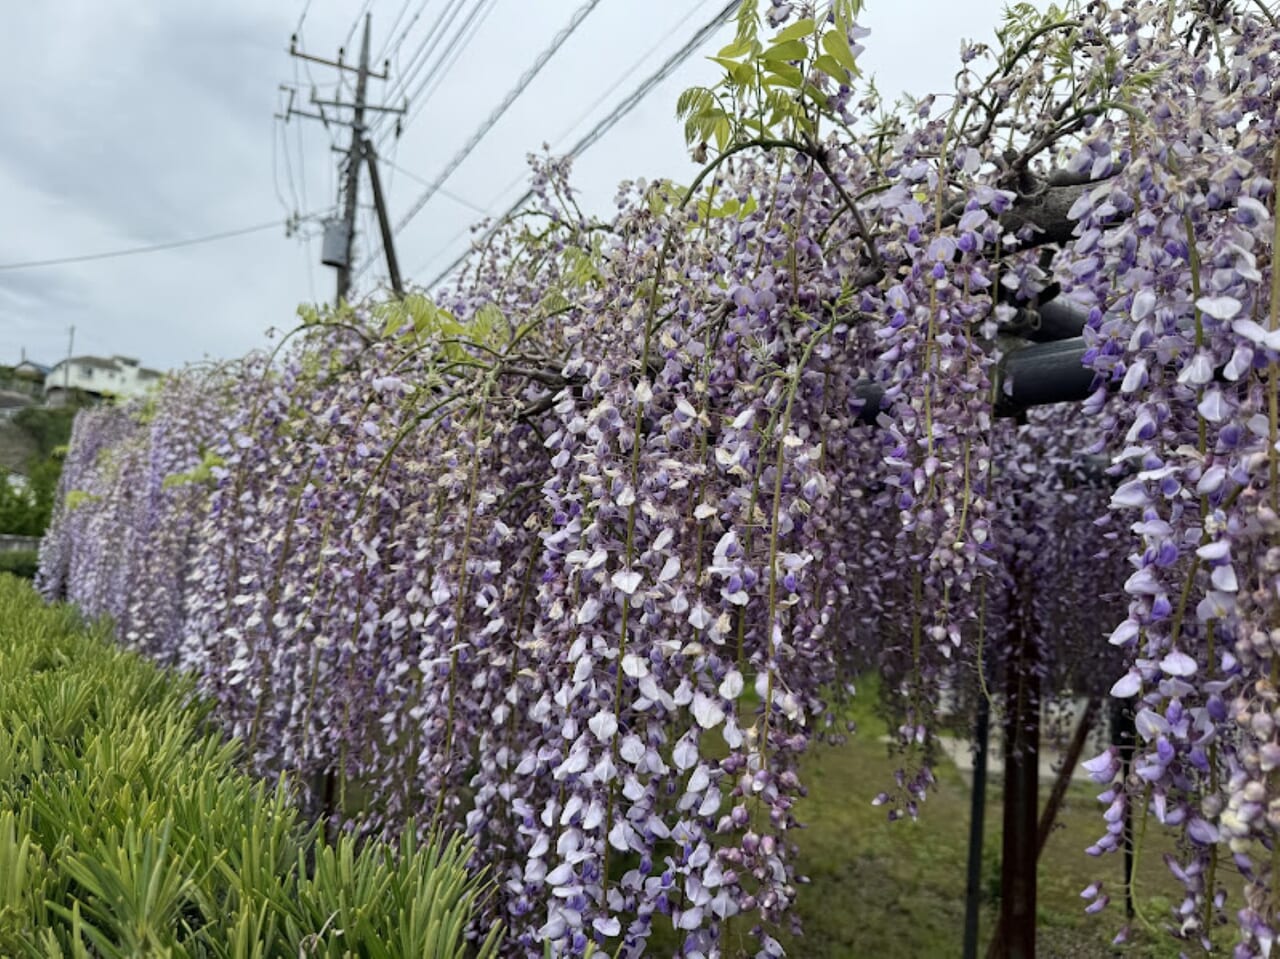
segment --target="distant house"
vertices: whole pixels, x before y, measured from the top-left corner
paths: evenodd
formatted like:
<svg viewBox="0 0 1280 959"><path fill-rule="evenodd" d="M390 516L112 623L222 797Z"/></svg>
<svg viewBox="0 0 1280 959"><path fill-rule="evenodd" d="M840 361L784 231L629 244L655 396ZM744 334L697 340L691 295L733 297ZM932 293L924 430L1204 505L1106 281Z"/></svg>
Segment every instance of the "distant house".
<svg viewBox="0 0 1280 959"><path fill-rule="evenodd" d="M76 392L100 398L116 397L131 398L143 395L164 376L160 371L141 367L136 359L120 356L105 358L93 356L80 356L59 362L43 377L46 402L52 406L65 404L69 395Z"/></svg>
<svg viewBox="0 0 1280 959"><path fill-rule="evenodd" d="M13 366L0 366L0 418L9 418L20 409L37 402L43 393L45 378L50 368L27 359L24 352L21 361Z"/></svg>
<svg viewBox="0 0 1280 959"><path fill-rule="evenodd" d="M50 371L50 367L25 358L12 368L12 375L17 378L37 382L42 385Z"/></svg>

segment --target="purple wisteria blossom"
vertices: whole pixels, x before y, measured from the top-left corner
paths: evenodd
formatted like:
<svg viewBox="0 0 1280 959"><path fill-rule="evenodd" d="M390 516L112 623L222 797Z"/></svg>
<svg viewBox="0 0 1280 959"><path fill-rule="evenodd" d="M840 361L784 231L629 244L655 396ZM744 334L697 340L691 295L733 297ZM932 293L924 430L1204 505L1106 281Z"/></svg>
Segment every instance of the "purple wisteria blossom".
<svg viewBox="0 0 1280 959"><path fill-rule="evenodd" d="M878 672L896 723L897 776L868 787L891 818L925 815L937 705L944 690L964 705L1021 675L1044 696L1110 696L1131 705L1139 743L1128 775L1115 747L1083 764L1103 789L1097 855L1120 848L1128 815L1159 822L1181 838L1167 865L1187 892L1164 922L1195 943L1234 913L1241 957L1267 955L1280 927L1280 478L1280 307L1274 291L1280 32L1268 17L1222 5L1141 0L1073 5L1070 17L1012 12L1003 56L966 44L954 96L922 99L890 123L847 65L865 34L842 2L745 4L735 55L779 78L761 93L726 85L695 101L714 141L723 102L743 113L691 192L664 182L622 184L609 222L588 221L574 203L567 160L533 159L533 206L485 234L465 268L437 295L314 315L267 356L177 375L144 404L86 411L77 419L57 513L42 550L39 588L114 620L122 643L191 673L258 773L293 778L331 828L392 834L409 826L465 831L497 891L484 908L507 924L509 955L729 956L745 940L756 956L777 956L804 876L793 836L804 815L806 750L844 736L844 701L860 671ZM1020 410L1006 362L1055 297L1079 310L1090 397L1079 405ZM771 66L758 31L793 29ZM1080 908L1102 913L1114 893L1092 884Z"/></svg>

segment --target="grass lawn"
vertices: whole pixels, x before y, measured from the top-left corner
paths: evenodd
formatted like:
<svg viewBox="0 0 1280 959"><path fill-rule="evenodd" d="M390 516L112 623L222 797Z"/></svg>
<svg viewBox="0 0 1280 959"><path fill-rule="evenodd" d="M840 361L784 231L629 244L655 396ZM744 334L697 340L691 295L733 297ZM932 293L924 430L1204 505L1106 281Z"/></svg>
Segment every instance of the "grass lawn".
<svg viewBox="0 0 1280 959"><path fill-rule="evenodd" d="M970 786L952 764L943 760L937 770L938 783L922 809L920 820L888 823L884 810L870 805L871 798L891 782L896 763L881 740L886 725L874 712L875 693L866 685L859 690L855 712L859 732L840 747L816 746L803 765L809 795L797 808L798 819L807 826L797 834L801 853L800 871L813 881L799 890L798 909L806 931L801 938L781 937L789 955L809 959L912 959L961 956L970 800ZM1103 832L1099 806L1094 798L1100 787L1073 785L1042 859L1039 880L1039 953L1041 957L1135 956L1150 959L1179 956L1179 943L1164 935L1136 930L1125 948L1109 946L1123 922L1120 855L1094 859L1082 851ZM1153 820L1149 823L1135 882L1141 913L1159 928L1165 925L1171 905L1181 900L1180 888L1163 863L1162 854L1175 848ZM997 779L989 788L985 829L983 943L991 936L998 908L1001 782ZM1097 916L1085 915L1079 891L1094 880L1104 880L1113 897L1112 905ZM1221 941L1229 943L1233 929L1223 928ZM1042 805L1050 787L1042 783Z"/></svg>

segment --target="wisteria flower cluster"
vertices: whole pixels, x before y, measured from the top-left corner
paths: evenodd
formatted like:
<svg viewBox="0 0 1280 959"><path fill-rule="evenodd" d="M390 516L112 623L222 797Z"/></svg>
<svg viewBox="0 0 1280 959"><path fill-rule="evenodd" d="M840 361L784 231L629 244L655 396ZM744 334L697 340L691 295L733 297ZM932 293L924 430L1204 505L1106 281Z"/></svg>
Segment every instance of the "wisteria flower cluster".
<svg viewBox="0 0 1280 959"><path fill-rule="evenodd" d="M466 831L499 889L489 908L508 924L510 954L727 955L730 928L750 935L756 955L775 956L802 878L794 849L803 755L816 737L840 738L840 703L858 669L878 670L898 712L902 769L878 798L893 816L917 815L928 791L932 709L943 686L989 694L988 677L1021 669L1044 694L1105 693L1135 703L1140 755L1126 781L1114 749L1087 764L1105 788L1106 830L1091 852L1118 848L1126 807L1184 832L1170 867L1188 889L1174 931L1204 941L1223 915L1227 866L1245 876L1239 956L1266 955L1279 927L1280 581L1277 424L1280 298L1273 269L1280 29L1266 16L1215 3L1094 2L1046 16L1015 8L996 51L965 43L954 96L886 115L874 92L857 93L858 3L744 3L722 84L688 92L679 105L696 157L712 156L690 186L625 182L608 223L577 210L564 161L535 160L535 206L487 232L463 271L434 296L314 314L269 355L175 377L144 405L86 411L77 420L57 516L41 552L40 588L115 619L122 642L193 673L260 773L293 776L335 828L394 832L410 820ZM1073 304L1094 394L1081 405L1026 412L1010 364L1051 299Z"/></svg>

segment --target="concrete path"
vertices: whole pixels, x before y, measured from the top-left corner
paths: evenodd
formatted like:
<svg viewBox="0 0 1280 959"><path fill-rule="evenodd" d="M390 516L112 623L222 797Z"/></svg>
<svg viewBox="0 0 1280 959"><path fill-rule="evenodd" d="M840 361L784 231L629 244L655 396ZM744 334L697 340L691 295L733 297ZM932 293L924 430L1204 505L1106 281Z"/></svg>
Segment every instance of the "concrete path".
<svg viewBox="0 0 1280 959"><path fill-rule="evenodd" d="M1053 743L1043 740L1039 766L1039 777L1042 783L1051 783L1056 780L1065 751L1084 711L1087 701L1082 698L1056 708L1054 713L1059 729L1063 730L1060 742ZM1094 726L1081 758L1072 775L1073 782L1091 783L1088 772L1083 769L1081 763L1099 754L1109 743L1105 709L1094 719ZM938 741L944 753L955 765L968 782L972 782L973 754L971 741L967 738L940 736ZM1000 732L998 715L993 715L988 755L988 776L993 779L1003 777L1003 739ZM1059 745L1062 749L1052 748Z"/></svg>

